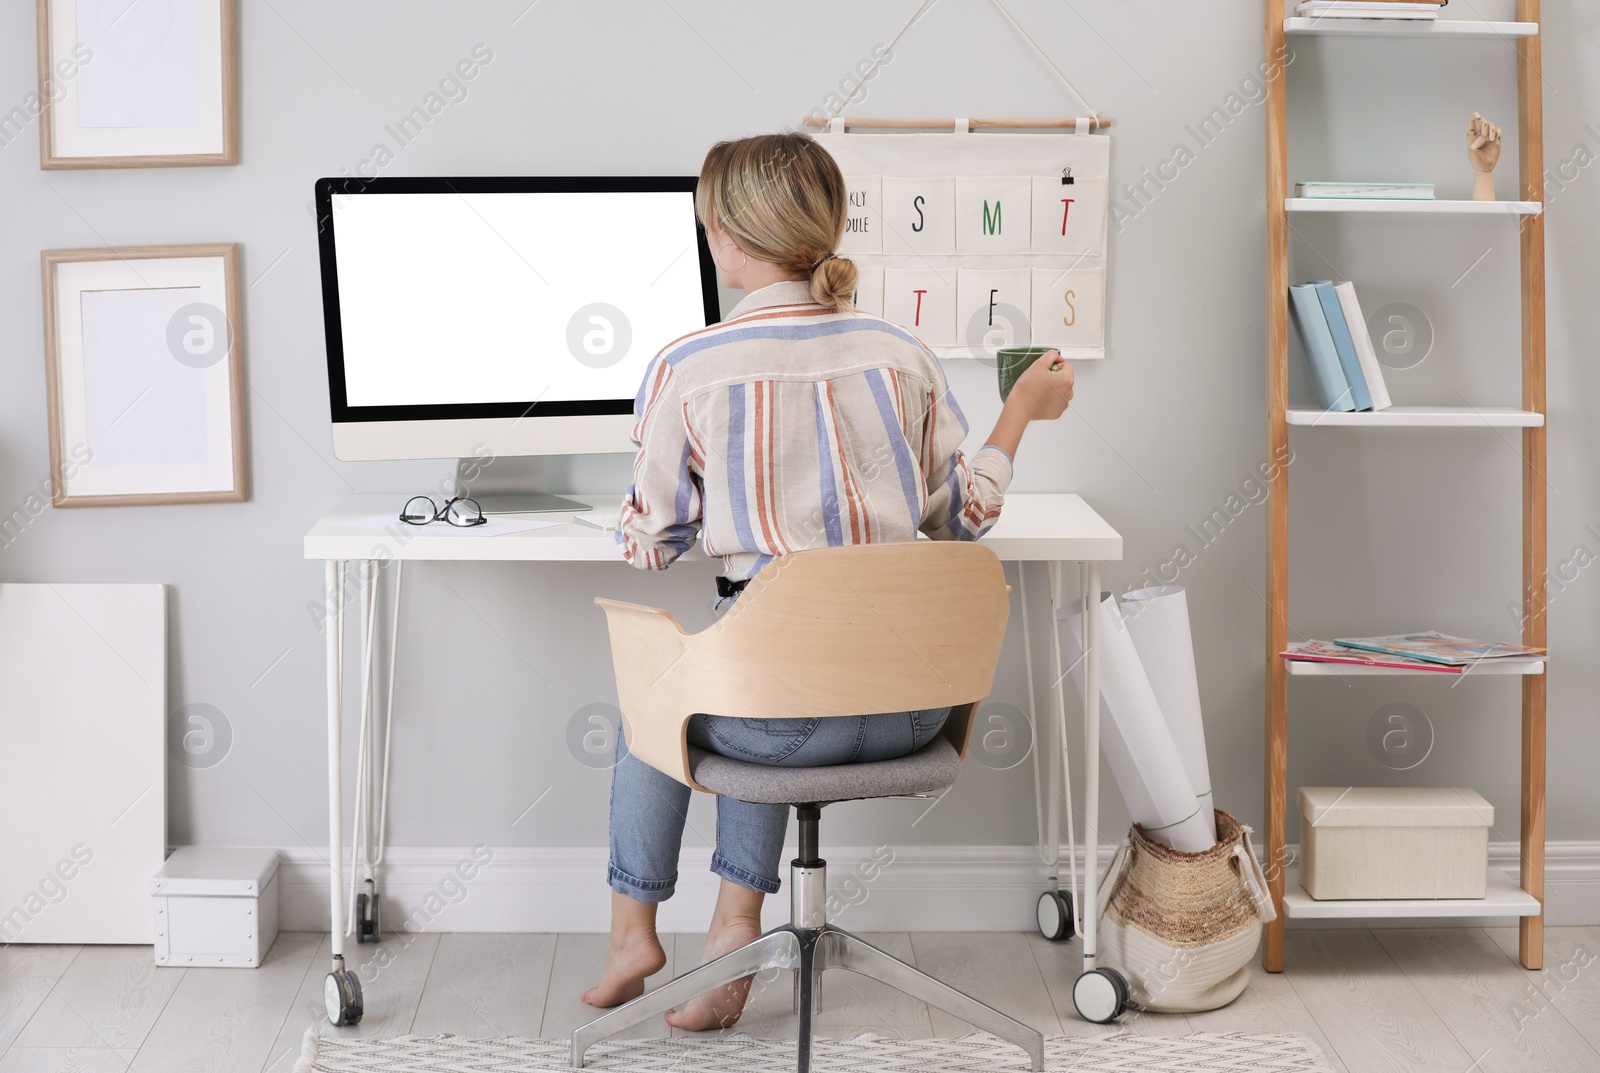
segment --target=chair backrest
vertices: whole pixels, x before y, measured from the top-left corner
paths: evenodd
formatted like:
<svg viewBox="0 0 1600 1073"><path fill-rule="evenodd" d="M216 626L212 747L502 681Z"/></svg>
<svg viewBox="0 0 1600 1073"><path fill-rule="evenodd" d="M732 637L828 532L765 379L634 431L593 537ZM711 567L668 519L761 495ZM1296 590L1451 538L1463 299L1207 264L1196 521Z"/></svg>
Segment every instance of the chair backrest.
<svg viewBox="0 0 1600 1073"><path fill-rule="evenodd" d="M919 541L834 547L796 552L768 563L723 617L699 634L687 635L666 611L598 599L609 619L619 695L631 752L690 786L683 730L690 716L699 712L746 718L821 717L969 705L984 699L991 686L1009 612L1008 589L1000 562L991 550L974 543Z"/></svg>

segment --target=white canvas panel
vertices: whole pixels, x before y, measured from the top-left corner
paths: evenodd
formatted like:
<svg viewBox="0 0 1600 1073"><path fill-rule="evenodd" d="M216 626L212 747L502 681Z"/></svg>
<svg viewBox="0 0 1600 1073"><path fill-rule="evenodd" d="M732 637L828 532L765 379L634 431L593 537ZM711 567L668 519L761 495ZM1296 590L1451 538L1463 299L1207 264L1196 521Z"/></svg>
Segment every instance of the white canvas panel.
<svg viewBox="0 0 1600 1073"><path fill-rule="evenodd" d="M4 852L0 854L0 942L149 944L153 938L149 883L165 856L165 752L166 662L164 586L157 584L0 584L0 719L6 770L0 781L0 816L7 817Z"/></svg>

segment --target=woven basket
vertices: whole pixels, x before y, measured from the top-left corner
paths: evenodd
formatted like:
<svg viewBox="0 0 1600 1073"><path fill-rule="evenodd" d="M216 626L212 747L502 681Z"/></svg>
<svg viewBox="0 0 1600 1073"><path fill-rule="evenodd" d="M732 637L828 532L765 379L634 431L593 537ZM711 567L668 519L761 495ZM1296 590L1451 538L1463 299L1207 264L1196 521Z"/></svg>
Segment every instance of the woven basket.
<svg viewBox="0 0 1600 1073"><path fill-rule="evenodd" d="M1205 851L1187 854L1150 840L1136 824L1119 848L1101 890L1101 961L1120 970L1128 980L1131 998L1145 1009L1166 1012L1191 1012L1220 1008L1237 998L1248 982L1248 966L1259 946L1262 923L1275 917L1266 881L1249 840L1250 830L1225 811L1215 810L1218 844Z"/></svg>

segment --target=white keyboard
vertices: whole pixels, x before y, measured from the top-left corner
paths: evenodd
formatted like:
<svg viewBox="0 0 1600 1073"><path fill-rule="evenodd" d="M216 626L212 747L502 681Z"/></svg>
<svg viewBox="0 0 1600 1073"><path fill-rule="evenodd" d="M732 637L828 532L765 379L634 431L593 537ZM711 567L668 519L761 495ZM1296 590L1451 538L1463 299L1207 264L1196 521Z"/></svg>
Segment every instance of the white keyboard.
<svg viewBox="0 0 1600 1073"><path fill-rule="evenodd" d="M573 515L573 521L608 531L616 530L620 522L620 513L591 510L590 511L578 512Z"/></svg>

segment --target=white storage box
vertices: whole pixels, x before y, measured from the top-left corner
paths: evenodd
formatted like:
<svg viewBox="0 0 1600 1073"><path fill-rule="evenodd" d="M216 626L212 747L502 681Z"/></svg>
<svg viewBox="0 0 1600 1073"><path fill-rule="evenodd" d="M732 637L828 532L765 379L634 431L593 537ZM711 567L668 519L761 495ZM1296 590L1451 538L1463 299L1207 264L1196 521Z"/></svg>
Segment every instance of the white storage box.
<svg viewBox="0 0 1600 1073"><path fill-rule="evenodd" d="M1488 831L1493 822L1493 807L1475 791L1465 788L1302 787L1297 794L1301 816L1301 884L1309 896L1317 900L1438 899L1484 898L1486 887Z"/></svg>
<svg viewBox="0 0 1600 1073"><path fill-rule="evenodd" d="M258 967L278 933L277 850L264 848L183 847L175 851L152 880L155 929L154 951L157 965Z"/></svg>

